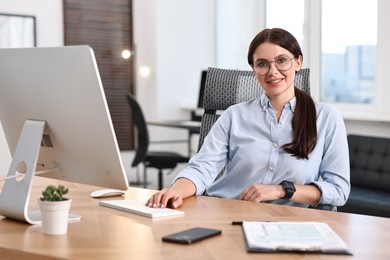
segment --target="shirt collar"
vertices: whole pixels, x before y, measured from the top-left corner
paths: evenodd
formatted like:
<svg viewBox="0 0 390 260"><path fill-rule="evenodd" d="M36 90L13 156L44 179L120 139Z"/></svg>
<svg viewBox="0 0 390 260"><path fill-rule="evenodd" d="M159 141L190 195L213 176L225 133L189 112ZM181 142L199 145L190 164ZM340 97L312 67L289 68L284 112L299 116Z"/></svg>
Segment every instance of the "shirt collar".
<svg viewBox="0 0 390 260"><path fill-rule="evenodd" d="M269 99L265 94L262 94L261 98L260 96L260 106L262 110L263 111L264 111L269 108L272 107ZM290 108L292 112L295 112L296 104L296 97L294 96L285 106L285 108Z"/></svg>

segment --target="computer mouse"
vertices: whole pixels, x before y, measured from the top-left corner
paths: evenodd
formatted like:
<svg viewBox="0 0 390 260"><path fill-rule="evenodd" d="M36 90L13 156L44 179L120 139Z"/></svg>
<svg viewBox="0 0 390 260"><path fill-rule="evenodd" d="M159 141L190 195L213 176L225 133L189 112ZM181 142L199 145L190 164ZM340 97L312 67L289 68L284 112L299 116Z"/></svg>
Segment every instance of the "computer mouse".
<svg viewBox="0 0 390 260"><path fill-rule="evenodd" d="M102 198L107 197L120 196L125 194L125 192L120 190L112 189L99 189L101 190L97 190L90 193L90 196L94 198Z"/></svg>

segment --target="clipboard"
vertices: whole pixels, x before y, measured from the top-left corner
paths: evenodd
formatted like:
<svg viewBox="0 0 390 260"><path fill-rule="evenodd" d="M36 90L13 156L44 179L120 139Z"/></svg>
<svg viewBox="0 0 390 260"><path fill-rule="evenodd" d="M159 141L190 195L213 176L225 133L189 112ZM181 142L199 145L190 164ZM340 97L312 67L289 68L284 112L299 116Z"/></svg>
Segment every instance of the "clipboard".
<svg viewBox="0 0 390 260"><path fill-rule="evenodd" d="M335 254L352 255L346 244L330 226L325 223L317 222L269 222L243 221L242 226L246 247L248 252L269 253L296 253L329 254Z"/></svg>

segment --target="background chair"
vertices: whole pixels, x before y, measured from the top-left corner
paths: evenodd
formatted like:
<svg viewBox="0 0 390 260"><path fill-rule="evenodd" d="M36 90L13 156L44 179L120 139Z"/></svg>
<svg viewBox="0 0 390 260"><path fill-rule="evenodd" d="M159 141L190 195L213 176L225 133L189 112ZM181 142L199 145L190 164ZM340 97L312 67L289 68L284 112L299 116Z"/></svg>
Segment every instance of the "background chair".
<svg viewBox="0 0 390 260"><path fill-rule="evenodd" d="M128 94L128 101L131 108L135 123L136 129L137 143L137 147L136 151L135 156L131 165L133 167L135 167L142 163L144 167L144 173L143 171L144 179L143 183L145 188L147 184L147 168L154 168L158 169L158 189L163 189L163 170L168 169L172 170L180 163L184 163L188 162L189 158L181 155L179 153L166 151L149 151L149 137L147 125L142 111L140 106L133 95Z"/></svg>
<svg viewBox="0 0 390 260"><path fill-rule="evenodd" d="M202 118L198 146L198 151L199 151L207 134L222 112L232 105L254 99L261 96L263 92L263 90L252 71L232 70L213 68L208 68L205 86L205 91L203 99L204 111ZM300 89L305 91L310 94L310 70L308 67L297 72L295 79L295 86ZM319 205L314 208L336 211L336 207L332 205ZM217 177L217 179L222 176L224 169Z"/></svg>

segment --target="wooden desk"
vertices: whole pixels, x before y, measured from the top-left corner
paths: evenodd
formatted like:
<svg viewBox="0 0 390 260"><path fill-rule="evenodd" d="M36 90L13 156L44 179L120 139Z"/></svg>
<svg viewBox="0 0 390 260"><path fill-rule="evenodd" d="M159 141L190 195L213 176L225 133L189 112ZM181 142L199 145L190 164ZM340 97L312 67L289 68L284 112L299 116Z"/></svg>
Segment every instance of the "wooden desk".
<svg viewBox="0 0 390 260"><path fill-rule="evenodd" d="M41 233L39 225L34 226L8 219L0 218L0 255L1 259L111 259L242 259L352 259L351 256L335 255L285 254L259 254L246 252L241 227L236 225L231 225L232 220L308 221L327 222L346 242L354 255L353 259L390 259L388 244L390 240L390 218L384 218L275 205L261 204L235 200L221 199L209 197L195 197L187 199L181 209L186 212L185 216L154 220L104 207L98 205L98 199L93 199L88 194L97 187L71 183L63 183L70 188L69 196L74 200L70 211L84 216L81 221L69 223L69 229L67 234L58 236L48 236ZM222 229L222 235L191 245L180 245L161 242L161 236L195 226ZM35 176L31 198L31 207L37 208L36 200L45 185L56 181ZM155 191L130 187L126 194L127 198L144 201Z"/></svg>

